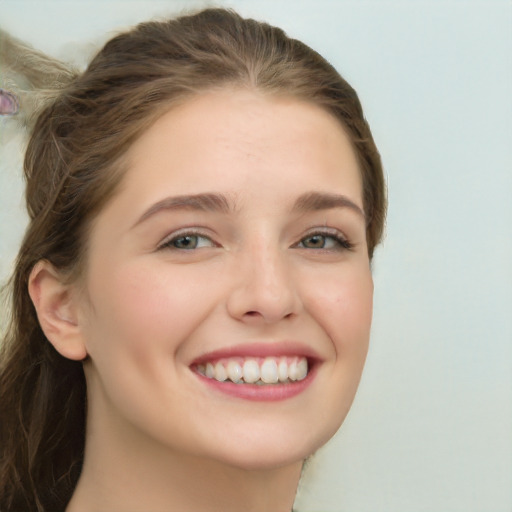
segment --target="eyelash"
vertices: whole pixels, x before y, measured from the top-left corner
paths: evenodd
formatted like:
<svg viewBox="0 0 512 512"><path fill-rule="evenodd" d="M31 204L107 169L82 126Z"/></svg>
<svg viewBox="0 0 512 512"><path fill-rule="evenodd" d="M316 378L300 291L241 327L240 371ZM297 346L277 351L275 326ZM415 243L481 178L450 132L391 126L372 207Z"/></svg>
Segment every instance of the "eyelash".
<svg viewBox="0 0 512 512"><path fill-rule="evenodd" d="M316 250L333 251L352 250L355 246L337 231L329 230L324 229L312 232L301 238L299 242L291 247L296 248ZM192 230L180 233L165 241L158 247L158 250L192 251L202 247L196 247L189 248L176 246L177 241L189 238L205 239L209 241L208 247L214 247L219 246L208 236L201 232ZM315 237L320 237L324 239L324 244L326 240L332 240L337 245L334 247L324 248L326 247L309 248L304 246L300 247L306 240L314 238Z"/></svg>
<svg viewBox="0 0 512 512"><path fill-rule="evenodd" d="M323 229L324 230L319 230L309 233L299 241L295 247L303 248L308 249L307 247L298 247L306 240L311 239L315 237L322 237L324 241L329 240L333 240L336 245L335 247L327 247L329 248L322 247L318 248L314 248L314 250L335 251L351 250L355 247L349 240L340 234L337 230Z"/></svg>
<svg viewBox="0 0 512 512"><path fill-rule="evenodd" d="M158 248L158 250L164 250L191 251L197 249L197 247L187 248L181 247L177 247L174 245L177 241L182 240L187 238L191 238L195 237L199 239L206 239L210 241L209 247L210 246L214 247L218 245L210 239L212 238L199 231L189 230L173 236L173 237L164 241Z"/></svg>

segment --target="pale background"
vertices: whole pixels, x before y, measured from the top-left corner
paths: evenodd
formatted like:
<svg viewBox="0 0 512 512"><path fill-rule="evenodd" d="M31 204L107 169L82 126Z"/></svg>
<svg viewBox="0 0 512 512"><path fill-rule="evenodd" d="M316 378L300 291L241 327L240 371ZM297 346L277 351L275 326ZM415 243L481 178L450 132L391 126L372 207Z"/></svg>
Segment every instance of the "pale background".
<svg viewBox="0 0 512 512"><path fill-rule="evenodd" d="M386 243L377 251L374 267L376 294L373 339L366 370L354 407L337 437L317 455L304 479L296 506L300 512L512 512L512 3L508 1L463 1L237 0L210 2L161 0L113 1L0 0L0 24L17 36L58 57L82 63L86 54L119 29L151 17L173 13L182 8L208 4L231 6L245 14L277 24L327 57L358 91L382 155L389 182L390 205ZM3 141L0 159L0 279L6 279L24 226L20 183L21 139L2 119L0 130Z"/></svg>

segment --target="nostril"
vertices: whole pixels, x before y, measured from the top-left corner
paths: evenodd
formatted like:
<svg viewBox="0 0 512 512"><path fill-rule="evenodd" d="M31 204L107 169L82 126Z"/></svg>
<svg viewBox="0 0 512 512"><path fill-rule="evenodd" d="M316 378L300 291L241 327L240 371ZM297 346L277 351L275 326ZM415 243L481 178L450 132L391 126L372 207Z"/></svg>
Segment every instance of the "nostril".
<svg viewBox="0 0 512 512"><path fill-rule="evenodd" d="M298 296L291 287L284 286L278 291L273 285L265 286L265 283L258 282L254 281L247 283L237 283L227 298L226 303L226 308L229 315L237 320L253 323L262 321L266 323L272 323L287 319L293 318L300 308L300 301Z"/></svg>

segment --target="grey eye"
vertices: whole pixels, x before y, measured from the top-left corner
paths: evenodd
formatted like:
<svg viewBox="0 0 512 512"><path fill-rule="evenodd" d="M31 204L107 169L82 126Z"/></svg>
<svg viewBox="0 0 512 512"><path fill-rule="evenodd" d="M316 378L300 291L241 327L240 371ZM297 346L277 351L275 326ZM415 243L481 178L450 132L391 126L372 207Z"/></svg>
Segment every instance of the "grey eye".
<svg viewBox="0 0 512 512"><path fill-rule="evenodd" d="M331 234L315 233L303 238L297 246L298 248L314 249L337 250L350 249L354 246L347 240L339 235Z"/></svg>
<svg viewBox="0 0 512 512"><path fill-rule="evenodd" d="M327 236L316 234L318 235L313 235L303 239L300 244L302 247L306 248L317 249L321 249L326 247L327 239L332 239L332 237L325 237ZM330 245L332 246L332 242Z"/></svg>
<svg viewBox="0 0 512 512"><path fill-rule="evenodd" d="M199 236L195 235L187 235L171 240L170 242L175 248L182 249L193 249L198 248Z"/></svg>
<svg viewBox="0 0 512 512"><path fill-rule="evenodd" d="M160 249L181 250L192 250L201 248L206 247L211 247L215 246L214 242L208 237L200 234L189 233L176 236L170 239L161 245Z"/></svg>

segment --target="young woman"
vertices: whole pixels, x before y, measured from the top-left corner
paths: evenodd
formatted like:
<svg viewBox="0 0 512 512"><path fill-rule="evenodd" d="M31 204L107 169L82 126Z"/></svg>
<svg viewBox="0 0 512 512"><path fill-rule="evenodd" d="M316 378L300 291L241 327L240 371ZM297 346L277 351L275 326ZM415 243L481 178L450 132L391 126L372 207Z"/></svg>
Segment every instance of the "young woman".
<svg viewBox="0 0 512 512"><path fill-rule="evenodd" d="M170 21L145 23L107 43L82 75L69 82L38 116L26 153L27 205L31 220L16 265L12 283L12 317L2 346L0 384L0 507L1 511L233 511L290 512L304 461L336 432L348 411L358 385L367 350L371 320L373 288L370 261L382 234L385 211L384 181L379 156L355 92L321 56L278 29L218 8Z"/></svg>

